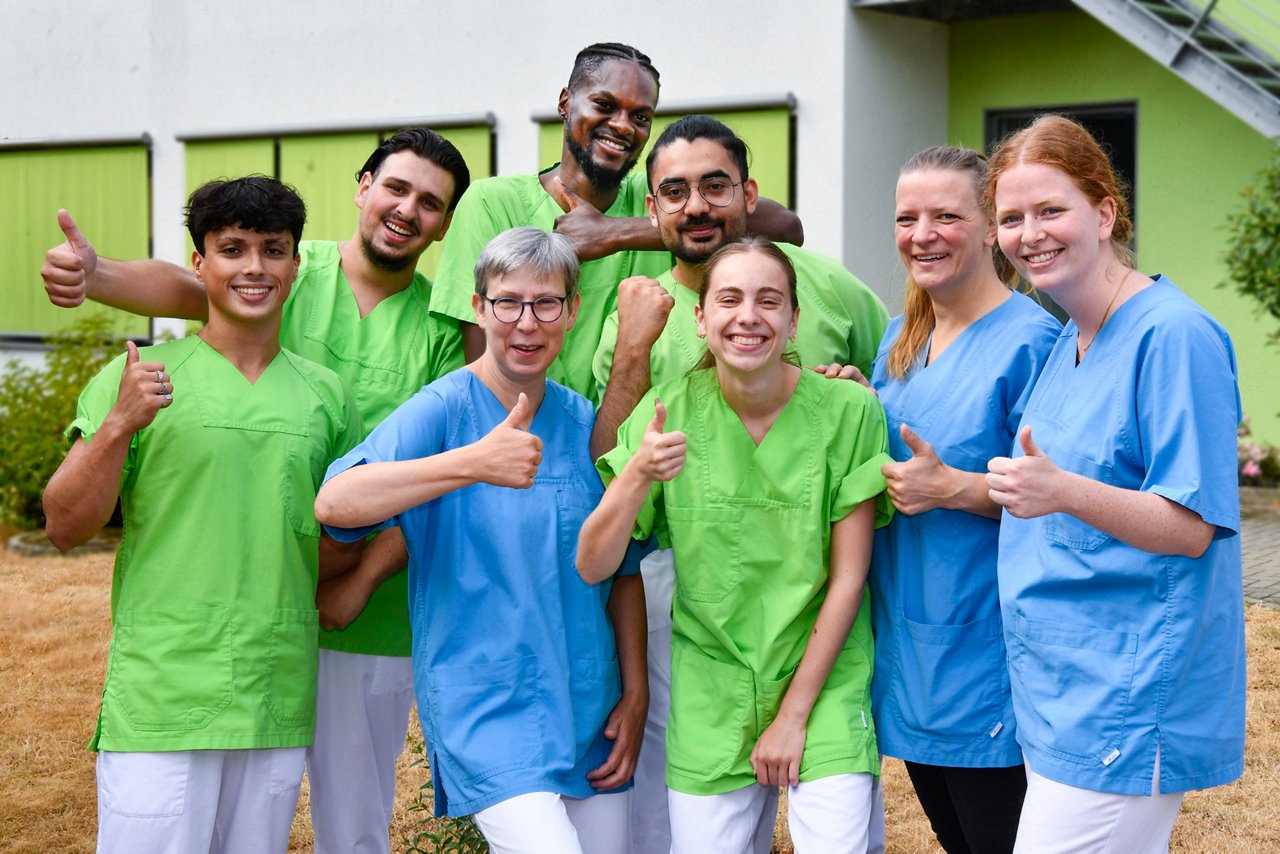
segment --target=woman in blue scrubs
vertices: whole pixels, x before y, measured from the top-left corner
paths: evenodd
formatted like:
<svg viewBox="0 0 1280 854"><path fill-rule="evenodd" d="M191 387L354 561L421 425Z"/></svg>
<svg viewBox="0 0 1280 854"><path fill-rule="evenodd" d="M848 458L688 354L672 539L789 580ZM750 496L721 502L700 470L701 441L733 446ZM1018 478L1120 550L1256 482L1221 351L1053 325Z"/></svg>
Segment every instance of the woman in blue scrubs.
<svg viewBox="0 0 1280 854"><path fill-rule="evenodd" d="M1014 451L989 463L991 497L1006 509L1000 536L999 583L1019 739L1028 765L1028 788L1019 829L1018 851L1165 852L1184 792L1232 782L1243 769L1245 664L1235 429L1241 417L1233 347L1223 328L1163 275L1149 276L1135 269L1126 199L1101 148L1079 124L1049 115L1004 142L993 157L989 194L994 198L1000 248L1029 282L1050 295L1071 316L1027 402Z"/></svg>
<svg viewBox="0 0 1280 854"><path fill-rule="evenodd" d="M587 448L595 410L585 398L545 378L578 311L578 261L567 239L532 228L507 230L489 242L476 263L473 306L487 345L480 359L431 383L390 415L356 448L330 466L315 513L337 539L357 539L376 527L399 526L408 545L415 690L434 782L436 815L473 815L493 851L507 853L626 854L628 791L647 705L643 644L632 643L632 684L621 685L613 633L643 639L645 623L639 579L620 579L618 585L635 581L633 612L610 600L610 584L586 585L573 565L579 528L604 490Z"/></svg>
<svg viewBox="0 0 1280 854"><path fill-rule="evenodd" d="M1059 333L1060 325L1034 301L1008 287L1013 271L995 249L995 221L981 199L988 171L985 157L968 149L937 147L919 153L902 168L896 191L895 237L907 275L904 314L891 321L874 365L871 380L886 410L892 458L882 469L897 512L889 526L876 532L870 577L876 657L873 697L881 753L902 758L939 842L948 853L1012 851L1025 785L1021 752L1016 742L996 584L996 554L1000 508L990 499L984 477L989 458L1008 453L1029 391Z"/></svg>

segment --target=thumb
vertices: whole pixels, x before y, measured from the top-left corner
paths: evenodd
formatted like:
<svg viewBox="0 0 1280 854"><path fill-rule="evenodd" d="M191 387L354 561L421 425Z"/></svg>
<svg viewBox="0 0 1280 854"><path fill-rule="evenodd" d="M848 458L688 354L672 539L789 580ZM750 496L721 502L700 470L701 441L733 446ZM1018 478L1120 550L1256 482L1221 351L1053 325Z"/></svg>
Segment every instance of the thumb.
<svg viewBox="0 0 1280 854"><path fill-rule="evenodd" d="M74 220L66 209L59 209L57 216L59 226L73 250L78 253L91 247L78 228Z"/></svg>
<svg viewBox="0 0 1280 854"><path fill-rule="evenodd" d="M139 354L137 344L131 340L127 340L126 343L127 350L126 355L126 365L137 363L139 360Z"/></svg>
<svg viewBox="0 0 1280 854"><path fill-rule="evenodd" d="M521 429L521 425L526 417L528 409L528 402L526 394L521 392L516 403L504 421L504 425L517 429Z"/></svg>
<svg viewBox="0 0 1280 854"><path fill-rule="evenodd" d="M1024 426L1019 434L1019 438L1022 449L1026 456L1044 456L1044 454L1032 439L1032 428L1029 426Z"/></svg>
<svg viewBox="0 0 1280 854"><path fill-rule="evenodd" d="M932 452L932 446L917 434L907 425L903 424L900 428L900 434L903 440L914 456Z"/></svg>
<svg viewBox="0 0 1280 854"><path fill-rule="evenodd" d="M664 404L659 399L655 398L654 406L655 410L655 414L649 425L649 431L659 433L663 433L667 414Z"/></svg>
<svg viewBox="0 0 1280 854"><path fill-rule="evenodd" d="M558 176L553 180L561 192L570 212L574 210L581 204L581 198L568 188Z"/></svg>

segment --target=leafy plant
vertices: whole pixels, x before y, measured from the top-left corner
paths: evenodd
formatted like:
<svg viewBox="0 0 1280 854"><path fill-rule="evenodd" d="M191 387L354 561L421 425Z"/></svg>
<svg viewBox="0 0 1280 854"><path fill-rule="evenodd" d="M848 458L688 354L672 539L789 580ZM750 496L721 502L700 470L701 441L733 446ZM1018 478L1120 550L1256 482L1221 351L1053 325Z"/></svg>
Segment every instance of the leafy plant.
<svg viewBox="0 0 1280 854"><path fill-rule="evenodd" d="M421 739L410 736L409 752L418 756L411 765L428 770L428 779L420 788L414 801L409 807L410 811L425 813L417 831L405 840L407 854L436 854L441 851L450 854L487 854L490 849L481 832L470 817L458 818L434 817L434 790L425 753L425 744Z"/></svg>
<svg viewBox="0 0 1280 854"><path fill-rule="evenodd" d="M1239 483L1245 486L1280 487L1280 449L1269 443L1258 443L1251 440L1252 434L1249 416L1245 416L1238 429L1238 459Z"/></svg>
<svg viewBox="0 0 1280 854"><path fill-rule="evenodd" d="M1244 209L1228 216L1228 232L1230 247L1225 259L1229 279L1237 291L1257 301L1271 317L1280 322L1280 143L1277 143L1271 162L1258 176L1256 186L1243 189ZM1280 328L1268 335L1270 343L1280 345Z"/></svg>
<svg viewBox="0 0 1280 854"><path fill-rule="evenodd" d="M45 485L64 457L69 446L62 433L74 417L78 396L88 381L124 346L112 335L110 319L100 316L85 316L65 331L52 336L44 367L33 367L11 359L0 372L0 522L22 529L39 527L43 520L41 497Z"/></svg>

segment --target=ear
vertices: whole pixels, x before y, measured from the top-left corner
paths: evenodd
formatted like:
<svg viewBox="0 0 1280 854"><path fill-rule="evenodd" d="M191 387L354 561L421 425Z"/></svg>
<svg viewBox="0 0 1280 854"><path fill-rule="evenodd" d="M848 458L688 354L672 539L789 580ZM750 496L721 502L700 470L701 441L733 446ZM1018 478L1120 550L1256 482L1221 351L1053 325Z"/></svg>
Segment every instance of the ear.
<svg viewBox="0 0 1280 854"><path fill-rule="evenodd" d="M754 214L756 209L759 197L759 192L757 182L753 179L747 179L743 184L743 193L746 204L746 211L748 215Z"/></svg>
<svg viewBox="0 0 1280 854"><path fill-rule="evenodd" d="M355 197L355 204L358 208L362 209L365 203L367 195L373 181L373 172L365 172L360 179Z"/></svg>
<svg viewBox="0 0 1280 854"><path fill-rule="evenodd" d="M567 122L568 118L568 105L570 97L570 93L567 87L561 90L558 100L557 110L562 120Z"/></svg>
<svg viewBox="0 0 1280 854"><path fill-rule="evenodd" d="M1110 241L1117 217L1117 206L1115 200L1108 195L1098 204L1099 219L1099 241Z"/></svg>
<svg viewBox="0 0 1280 854"><path fill-rule="evenodd" d="M997 238L998 232L996 221L993 217L987 217L987 228L983 240L983 244L985 248L990 249L994 246Z"/></svg>
<svg viewBox="0 0 1280 854"><path fill-rule="evenodd" d="M792 340L796 337L798 330L798 320L800 312L800 308L797 306L793 312L790 325L789 336Z"/></svg>
<svg viewBox="0 0 1280 854"><path fill-rule="evenodd" d="M658 227L658 211L655 199L652 194L647 194L645 200L646 208L651 224Z"/></svg>
<svg viewBox="0 0 1280 854"><path fill-rule="evenodd" d="M432 242L442 241L445 237L451 224L454 211L449 211L442 221L442 223L436 232Z"/></svg>
<svg viewBox="0 0 1280 854"><path fill-rule="evenodd" d="M707 333L705 326L705 319L703 309L700 304L695 304L694 311L696 326L697 336L704 339Z"/></svg>
<svg viewBox="0 0 1280 854"><path fill-rule="evenodd" d="M572 329L576 322L576 317L580 307L580 294L576 293L570 301L568 307L568 312L566 322L566 332Z"/></svg>
<svg viewBox="0 0 1280 854"><path fill-rule="evenodd" d="M197 279L203 283L202 272L202 266L204 259L200 252L193 249L191 261L194 273Z"/></svg>
<svg viewBox="0 0 1280 854"><path fill-rule="evenodd" d="M473 310L476 318L476 325L483 329L485 325L486 316L484 310L484 299L477 293L473 293L471 298Z"/></svg>

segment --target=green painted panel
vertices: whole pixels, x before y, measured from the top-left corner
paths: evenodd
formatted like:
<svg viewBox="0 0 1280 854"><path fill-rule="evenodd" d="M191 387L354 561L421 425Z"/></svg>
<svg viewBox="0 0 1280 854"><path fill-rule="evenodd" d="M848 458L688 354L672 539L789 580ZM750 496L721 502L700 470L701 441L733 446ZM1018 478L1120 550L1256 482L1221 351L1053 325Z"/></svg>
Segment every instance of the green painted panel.
<svg viewBox="0 0 1280 854"><path fill-rule="evenodd" d="M790 142L790 112L785 108L762 110L714 112L710 114L731 127L748 145L751 177L759 184L761 195L786 204L792 195L790 182L792 153ZM539 128L539 161L544 169L560 160L563 138L563 124L558 123L543 123ZM681 117L677 115L660 115L655 118L650 141L656 140L663 129ZM648 147L635 168L643 169Z"/></svg>
<svg viewBox="0 0 1280 854"><path fill-rule="evenodd" d="M1270 143L1244 123L1083 12L1064 12L968 21L952 25L949 49L949 140L952 144L982 147L984 110L1129 101L1137 103L1137 205L1140 212L1139 265L1146 273L1165 273L1228 328L1238 352L1244 411L1253 416L1256 436L1280 443L1280 351L1264 343L1272 324L1260 319L1254 303L1219 285L1225 281L1226 216L1240 204L1239 192L1269 160Z"/></svg>
<svg viewBox="0 0 1280 854"><path fill-rule="evenodd" d="M472 181L491 176L493 172L491 137L492 131L489 125L443 128L437 132L451 143L459 150L467 164ZM433 277L438 265L442 243L437 241L429 247L420 258L417 269L429 278Z"/></svg>
<svg viewBox="0 0 1280 854"><path fill-rule="evenodd" d="M280 139L280 179L294 186L306 202L308 214L304 234L306 239L346 240L352 236L357 216L354 198L358 187L356 173L381 140L376 132L290 137Z"/></svg>
<svg viewBox="0 0 1280 854"><path fill-rule="evenodd" d="M65 239L55 219L58 208L65 207L72 213L83 232L91 237L98 252L109 257L137 258L148 257L150 228L147 149L142 145L109 147L0 152L0 333L48 334L66 327L87 311L113 316L117 333L138 336L150 335L149 320L95 305L74 312L52 306L47 299L38 273L47 249Z"/></svg>
<svg viewBox="0 0 1280 854"><path fill-rule="evenodd" d="M185 178L185 191L188 195L205 182L220 178L237 178L252 174L274 175L274 163L273 140L269 138L256 139L188 142L184 146Z"/></svg>
<svg viewBox="0 0 1280 854"><path fill-rule="evenodd" d="M1212 13L1210 20L1244 38L1253 46L1269 56L1275 63L1280 63L1280 6L1273 0L1218 0ZM1207 4L1205 0L1190 0L1190 5L1201 11Z"/></svg>

